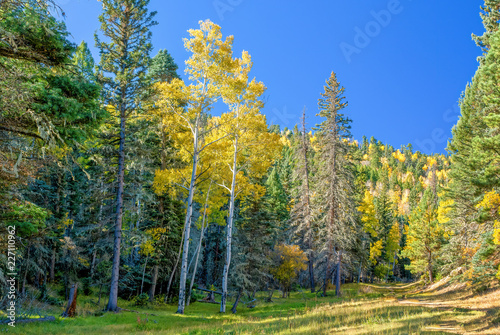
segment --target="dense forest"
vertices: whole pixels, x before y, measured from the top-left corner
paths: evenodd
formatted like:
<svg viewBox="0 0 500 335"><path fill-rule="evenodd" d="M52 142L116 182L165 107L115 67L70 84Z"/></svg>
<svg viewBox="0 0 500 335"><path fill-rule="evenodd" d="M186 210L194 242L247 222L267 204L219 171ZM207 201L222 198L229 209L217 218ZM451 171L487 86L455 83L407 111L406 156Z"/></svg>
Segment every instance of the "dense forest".
<svg viewBox="0 0 500 335"><path fill-rule="evenodd" d="M334 70L325 76L324 91L318 93L317 114L323 122L309 125L306 111L293 130L269 124L263 112L266 84L253 77L250 53L233 54L233 36L225 36L222 27L206 19L191 30L183 45L191 57L175 61L166 49L152 56L151 27L155 25L155 13L148 9L149 0L102 1L101 27L94 37L100 60L94 60L87 43L71 44L64 22L57 18L62 10L50 0L1 0L0 7L0 211L2 311L8 307L9 282L14 274L18 313L30 314L38 303L63 307L75 295L92 296L100 310L118 311L122 300L138 304L174 304L178 314L190 313L189 305L201 301L218 303L220 312L235 312L243 305L255 301L257 292L265 292L267 301L296 292L313 292L317 297L342 296L344 283L414 282L420 280L428 285L448 276L459 282L493 282L500 278L500 130L500 0L486 0L481 12L485 33L473 38L482 52L476 73L459 100L461 114L448 143L446 155L416 152L410 144L397 148L371 137L355 141L350 130L352 121L346 111L349 88L344 89ZM15 262L10 257L10 245L15 245ZM177 65L185 62L185 71Z"/></svg>

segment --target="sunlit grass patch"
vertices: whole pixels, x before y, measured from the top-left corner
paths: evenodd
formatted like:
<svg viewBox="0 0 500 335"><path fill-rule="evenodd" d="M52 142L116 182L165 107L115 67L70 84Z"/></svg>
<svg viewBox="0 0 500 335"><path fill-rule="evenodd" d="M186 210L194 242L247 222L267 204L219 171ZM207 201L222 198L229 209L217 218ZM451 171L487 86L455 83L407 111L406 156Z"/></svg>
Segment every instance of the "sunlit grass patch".
<svg viewBox="0 0 500 335"><path fill-rule="evenodd" d="M293 292L289 298L273 297L273 303L265 303L266 292L258 293L256 308L247 308L240 304L237 314L219 314L219 305L199 303L190 304L185 315L175 314L176 306L170 305L153 305L142 307L133 307L130 302L120 301L122 307L140 312L105 313L100 316L80 316L74 319L58 319L54 322L21 325L8 331L14 334L107 334L241 334L436 334L463 333L487 327L488 323L484 321L487 311L420 305L419 298L430 299L430 294L412 296L412 304L404 303L397 298L402 295L407 295L419 285L369 285L346 284L341 297L335 297L333 291L325 298L309 292ZM495 316L490 313L488 321Z"/></svg>

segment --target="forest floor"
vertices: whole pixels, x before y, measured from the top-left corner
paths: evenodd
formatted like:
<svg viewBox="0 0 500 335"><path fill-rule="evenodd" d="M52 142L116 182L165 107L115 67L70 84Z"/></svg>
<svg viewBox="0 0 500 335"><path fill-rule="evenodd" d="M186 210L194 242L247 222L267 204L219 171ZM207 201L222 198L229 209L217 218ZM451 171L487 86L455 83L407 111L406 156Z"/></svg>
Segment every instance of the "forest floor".
<svg viewBox="0 0 500 335"><path fill-rule="evenodd" d="M107 334L311 334L500 334L500 291L499 286L451 284L445 279L429 287L423 287L420 283L406 284L347 284L342 287L342 298L334 297L333 291L326 297L320 297L308 292L293 292L290 298L273 297L273 303L263 303L266 294L259 295L255 308L248 308L241 303L236 314L219 314L219 305L196 302L187 307L185 315L175 314L176 306L170 305L157 305L140 308L125 300L118 303L124 308L138 312L124 311L117 313L108 313L98 316L94 315L96 307L90 303L90 297L79 296L78 318L64 319L57 316L56 321L17 324L15 328L0 325L0 331L15 334ZM55 316L63 312L61 308L48 313Z"/></svg>

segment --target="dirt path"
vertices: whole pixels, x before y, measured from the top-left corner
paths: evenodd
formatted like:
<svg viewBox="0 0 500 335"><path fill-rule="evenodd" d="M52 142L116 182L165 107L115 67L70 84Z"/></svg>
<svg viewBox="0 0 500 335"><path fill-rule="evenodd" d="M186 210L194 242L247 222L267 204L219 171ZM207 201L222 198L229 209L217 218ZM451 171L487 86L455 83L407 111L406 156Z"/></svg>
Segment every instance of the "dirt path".
<svg viewBox="0 0 500 335"><path fill-rule="evenodd" d="M429 320L429 325L422 329L429 332L441 332L455 334L500 334L500 288L496 287L491 287L485 290L481 290L481 294L477 293L477 288L472 287L468 287L464 284L447 285L446 278L444 281L436 283L427 288L423 288L419 285L414 284L397 286L387 286L369 285L382 293L386 293L392 296L398 295L397 300L399 305L416 306L441 310L443 315L442 320Z"/></svg>

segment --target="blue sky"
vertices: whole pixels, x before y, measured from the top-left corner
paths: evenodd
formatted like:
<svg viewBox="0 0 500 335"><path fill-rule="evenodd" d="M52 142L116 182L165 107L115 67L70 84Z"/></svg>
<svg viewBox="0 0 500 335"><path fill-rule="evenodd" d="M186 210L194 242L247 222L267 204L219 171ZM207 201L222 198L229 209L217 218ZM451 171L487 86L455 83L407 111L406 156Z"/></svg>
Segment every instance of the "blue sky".
<svg viewBox="0 0 500 335"><path fill-rule="evenodd" d="M208 19L220 25L224 36L234 35L234 50L236 55L247 49L254 63L253 75L267 86L265 107L263 111L269 122L292 128L298 121L305 106L307 110L309 128L322 120L316 116L318 98L331 71L335 71L341 83L346 89L345 94L349 105L345 112L353 119L352 133L358 141L363 135L372 136L396 147L412 142L414 149L427 153L437 152L443 153L459 114L458 103L461 93L477 69L477 57L482 53L471 39L471 33L482 34L483 30L479 13L483 0L458 1L454 0L426 1L398 0L303 1L224 0L151 0L150 9L159 12L155 19L160 23L152 29L154 50L153 55L160 49L167 49L173 56L183 75L184 61L190 56L183 48L182 39L188 37L187 29L199 27L198 21ZM96 0L58 0L66 16L65 21L73 42L87 41L97 61L98 54L94 46L94 33L99 27L98 16L103 6Z"/></svg>

